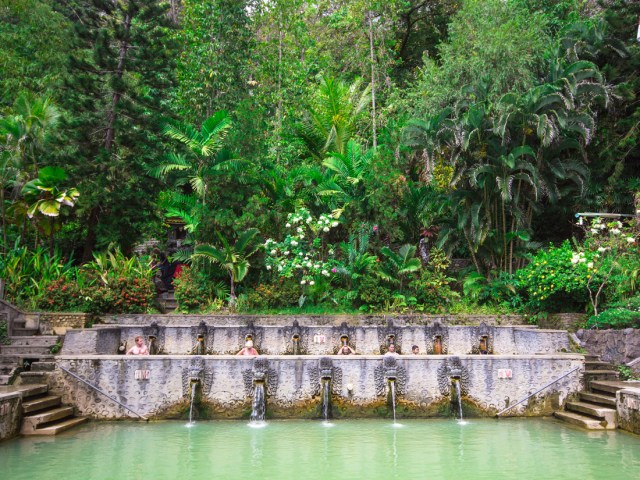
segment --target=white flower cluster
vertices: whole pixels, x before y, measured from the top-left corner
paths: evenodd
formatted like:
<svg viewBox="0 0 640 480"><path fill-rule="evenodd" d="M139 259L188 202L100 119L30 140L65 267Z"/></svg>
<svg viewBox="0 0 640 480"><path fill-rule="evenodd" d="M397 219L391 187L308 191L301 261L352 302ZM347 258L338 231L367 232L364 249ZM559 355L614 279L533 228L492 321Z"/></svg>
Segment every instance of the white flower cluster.
<svg viewBox="0 0 640 480"><path fill-rule="evenodd" d="M574 264L582 263L586 262L586 258L585 257L584 252L574 252L572 256L571 263Z"/></svg>

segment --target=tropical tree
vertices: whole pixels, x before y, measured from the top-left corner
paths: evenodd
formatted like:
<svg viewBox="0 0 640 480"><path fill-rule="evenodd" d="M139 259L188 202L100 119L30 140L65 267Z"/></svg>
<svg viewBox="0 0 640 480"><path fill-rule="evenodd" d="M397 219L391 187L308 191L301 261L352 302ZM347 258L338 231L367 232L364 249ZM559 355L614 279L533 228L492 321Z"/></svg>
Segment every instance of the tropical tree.
<svg viewBox="0 0 640 480"><path fill-rule="evenodd" d="M36 218L36 227L49 238L49 244L50 256L54 251L54 237L56 229L56 220L59 216L63 206L73 207L81 193L75 188L65 188L61 185L67 178L67 173L60 167L43 167L39 172L37 178L25 184L22 191L26 205L26 214L31 219ZM38 217L44 217L44 221L37 221Z"/></svg>
<svg viewBox="0 0 640 480"><path fill-rule="evenodd" d="M248 229L240 234L234 244L232 244L218 232L218 237L221 243L221 247L205 244L196 246L192 255L192 259L202 258L212 263L219 265L228 273L230 282L230 306L235 306L237 298L235 291L235 285L243 280L246 276L250 267L249 258L261 248L261 245L253 242L258 233L258 229Z"/></svg>
<svg viewBox="0 0 640 480"><path fill-rule="evenodd" d="M413 245L405 244L396 252L386 246L381 249L381 253L386 257L386 260L379 269L378 274L383 279L392 283L397 283L399 291L402 293L404 281L411 273L418 271L421 267L421 261L415 256L417 248Z"/></svg>
<svg viewBox="0 0 640 480"><path fill-rule="evenodd" d="M346 279L348 291L358 288L359 281L365 276L375 272L378 260L378 257L368 252L371 226L363 223L356 234L350 233L348 242L342 242L339 246L343 259L336 268L336 273Z"/></svg>
<svg viewBox="0 0 640 480"><path fill-rule="evenodd" d="M322 164L332 175L318 186L319 195L330 198L335 204L331 205L335 208L333 215L337 218L349 207L355 207L357 211L362 211L366 198L365 177L370 171L375 152L373 148L364 151L361 145L354 140L349 140L345 147L344 153L336 152L331 152Z"/></svg>
<svg viewBox="0 0 640 480"><path fill-rule="evenodd" d="M369 87L362 89L360 79L350 84L331 77L321 77L317 90L302 120L297 126L297 132L304 142L310 155L315 159L322 161L326 152L346 153L346 147L348 143L358 132L357 125L363 114L366 114L369 103Z"/></svg>

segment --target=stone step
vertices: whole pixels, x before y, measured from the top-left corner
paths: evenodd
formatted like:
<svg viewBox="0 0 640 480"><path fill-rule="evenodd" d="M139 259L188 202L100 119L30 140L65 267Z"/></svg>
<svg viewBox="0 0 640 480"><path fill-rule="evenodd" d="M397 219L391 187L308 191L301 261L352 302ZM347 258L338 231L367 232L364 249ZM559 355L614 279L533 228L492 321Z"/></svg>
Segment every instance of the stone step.
<svg viewBox="0 0 640 480"><path fill-rule="evenodd" d="M23 400L45 394L48 392L48 385L44 384L34 384L30 385L21 385L15 388L20 391L22 396Z"/></svg>
<svg viewBox="0 0 640 480"><path fill-rule="evenodd" d="M617 427L616 420L616 410L590 403L577 401L578 402L567 402L565 407L567 411L583 414L599 419L607 429L614 429Z"/></svg>
<svg viewBox="0 0 640 480"><path fill-rule="evenodd" d="M640 382L624 382L617 380L595 380L590 383L590 388L592 392L598 393L602 392L615 395L617 391L626 388L640 388Z"/></svg>
<svg viewBox="0 0 640 480"><path fill-rule="evenodd" d="M591 417L572 412L562 411L557 412L553 412L555 417L568 423L582 427L586 429L593 430L604 430L606 429L599 420L595 419Z"/></svg>
<svg viewBox="0 0 640 480"><path fill-rule="evenodd" d="M87 417L74 417L58 423L56 423L47 427L39 428L29 433L24 434L26 435L55 435L69 429L88 421Z"/></svg>
<svg viewBox="0 0 640 480"><path fill-rule="evenodd" d="M596 370L610 370L614 367L608 362L600 361L587 360L589 361L585 361L585 369L589 371Z"/></svg>
<svg viewBox="0 0 640 480"><path fill-rule="evenodd" d="M64 419L66 419L74 416L74 407L64 406L62 407L54 408L37 414L26 416L24 417L21 429L21 433L27 435L47 424Z"/></svg>
<svg viewBox="0 0 640 480"><path fill-rule="evenodd" d="M50 355L51 353L51 346L18 345L3 345L0 349L1 354L25 356L29 356Z"/></svg>
<svg viewBox="0 0 640 480"><path fill-rule="evenodd" d="M47 382L46 376L48 372L44 371L28 371L20 373L20 378L22 383L31 385L36 384L42 384Z"/></svg>
<svg viewBox="0 0 640 480"><path fill-rule="evenodd" d="M34 335L32 336L14 336L10 337L11 345L40 346L45 346L50 347L56 344L60 339L60 337L56 335Z"/></svg>
<svg viewBox="0 0 640 480"><path fill-rule="evenodd" d="M579 395L580 399L584 401L609 407L616 407L616 400L615 396L600 394L589 392L580 392Z"/></svg>
<svg viewBox="0 0 640 480"><path fill-rule="evenodd" d="M59 396L48 395L43 397L33 399L25 401L23 401L22 406L24 414L36 412L46 409L59 406L61 402L61 397Z"/></svg>
<svg viewBox="0 0 640 480"><path fill-rule="evenodd" d="M619 372L612 370L585 370L584 373L585 379L589 381L600 380L617 380L619 377Z"/></svg>
<svg viewBox="0 0 640 480"><path fill-rule="evenodd" d="M600 356L598 355L584 354L585 362L590 361L600 361Z"/></svg>
<svg viewBox="0 0 640 480"><path fill-rule="evenodd" d="M13 334L17 336L35 336L39 332L39 328L24 328L13 326L12 331Z"/></svg>
<svg viewBox="0 0 640 480"><path fill-rule="evenodd" d="M47 362L39 361L31 364L31 372L50 372L55 370L55 367L56 363L54 362Z"/></svg>
<svg viewBox="0 0 640 480"><path fill-rule="evenodd" d="M9 385L12 380L13 375L9 373L10 374L6 374L0 373L0 385Z"/></svg>

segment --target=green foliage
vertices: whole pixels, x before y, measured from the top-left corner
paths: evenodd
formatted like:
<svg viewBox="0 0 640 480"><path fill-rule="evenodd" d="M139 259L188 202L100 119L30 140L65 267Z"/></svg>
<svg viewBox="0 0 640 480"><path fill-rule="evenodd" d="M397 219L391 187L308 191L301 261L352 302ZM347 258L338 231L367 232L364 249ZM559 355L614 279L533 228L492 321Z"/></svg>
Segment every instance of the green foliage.
<svg viewBox="0 0 640 480"><path fill-rule="evenodd" d="M77 275L72 276L68 274L55 280L49 282L43 290L42 295L36 298L36 307L44 311L63 312L87 312L92 310L92 302L89 296L91 289L84 289L79 286Z"/></svg>
<svg viewBox="0 0 640 480"><path fill-rule="evenodd" d="M640 311L636 310L630 310L622 308L611 308L589 318L586 325L587 328L609 329L640 328Z"/></svg>
<svg viewBox="0 0 640 480"><path fill-rule="evenodd" d="M362 304L361 311L377 310L386 311L389 309L389 305L393 302L393 291L379 278L371 276L367 276L360 280L360 284L358 290L358 299Z"/></svg>
<svg viewBox="0 0 640 480"><path fill-rule="evenodd" d="M299 284L292 278L281 277L272 282L259 284L252 290L247 293L247 308L258 310L267 309L274 309L284 307L290 307L298 305L300 294Z"/></svg>
<svg viewBox="0 0 640 480"><path fill-rule="evenodd" d="M175 297L178 303L178 310L183 313L187 313L197 311L209 310L215 299L226 299L228 295L228 287L222 283L214 284L206 274L200 270L183 265L180 275L173 280L174 292Z"/></svg>
<svg viewBox="0 0 640 480"><path fill-rule="evenodd" d="M3 319L3 320L0 321L0 345L6 345L10 344L10 339L8 335L8 326L7 321Z"/></svg>
<svg viewBox="0 0 640 480"><path fill-rule="evenodd" d="M90 298L88 309L89 313L144 313L150 308L155 297L155 287L152 280L153 271L148 260L136 257L126 258L119 250L94 254L94 260L83 266L80 274L86 276L86 286L83 293Z"/></svg>
<svg viewBox="0 0 640 480"><path fill-rule="evenodd" d="M588 302L587 284L592 273L589 266L593 260L593 254L589 253L577 256L570 243L566 241L559 247L550 246L546 249L539 250L526 267L518 271L516 275L518 286L525 296L526 300L526 306L533 311L559 312L564 311L582 311Z"/></svg>
<svg viewBox="0 0 640 480"><path fill-rule="evenodd" d="M43 293L48 284L68 274L73 275L74 269L72 262L67 260L57 251L52 256L43 248L31 250L23 246L9 249L6 255L0 255L0 277L6 280L6 296L7 300L23 308L32 308L34 303Z"/></svg>

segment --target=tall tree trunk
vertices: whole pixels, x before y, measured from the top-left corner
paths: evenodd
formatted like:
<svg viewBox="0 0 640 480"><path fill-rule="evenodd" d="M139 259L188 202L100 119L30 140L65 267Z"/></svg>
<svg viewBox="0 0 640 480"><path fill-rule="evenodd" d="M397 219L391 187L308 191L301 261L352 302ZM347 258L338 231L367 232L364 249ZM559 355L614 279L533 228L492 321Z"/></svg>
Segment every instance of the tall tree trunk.
<svg viewBox="0 0 640 480"><path fill-rule="evenodd" d="M376 111L376 100L375 77L375 61L373 37L372 15L372 11L368 12L369 35L370 51L371 73L371 86L372 108L372 130L373 148L376 149L377 145Z"/></svg>
<svg viewBox="0 0 640 480"><path fill-rule="evenodd" d="M92 257L92 254L95 247L97 238L96 229L100 222L100 207L94 206L90 212L87 224L87 233L83 253L83 262L89 261ZM110 108L107 112L107 124L103 148L110 154L113 148L115 140L115 124L117 116L116 112L119 101L122 95L120 91L114 91L112 95ZM127 12L124 19L123 29L124 29L123 35L119 50L118 63L115 74L118 79L122 79L124 75L126 56L130 47L129 38L132 20L131 12Z"/></svg>

